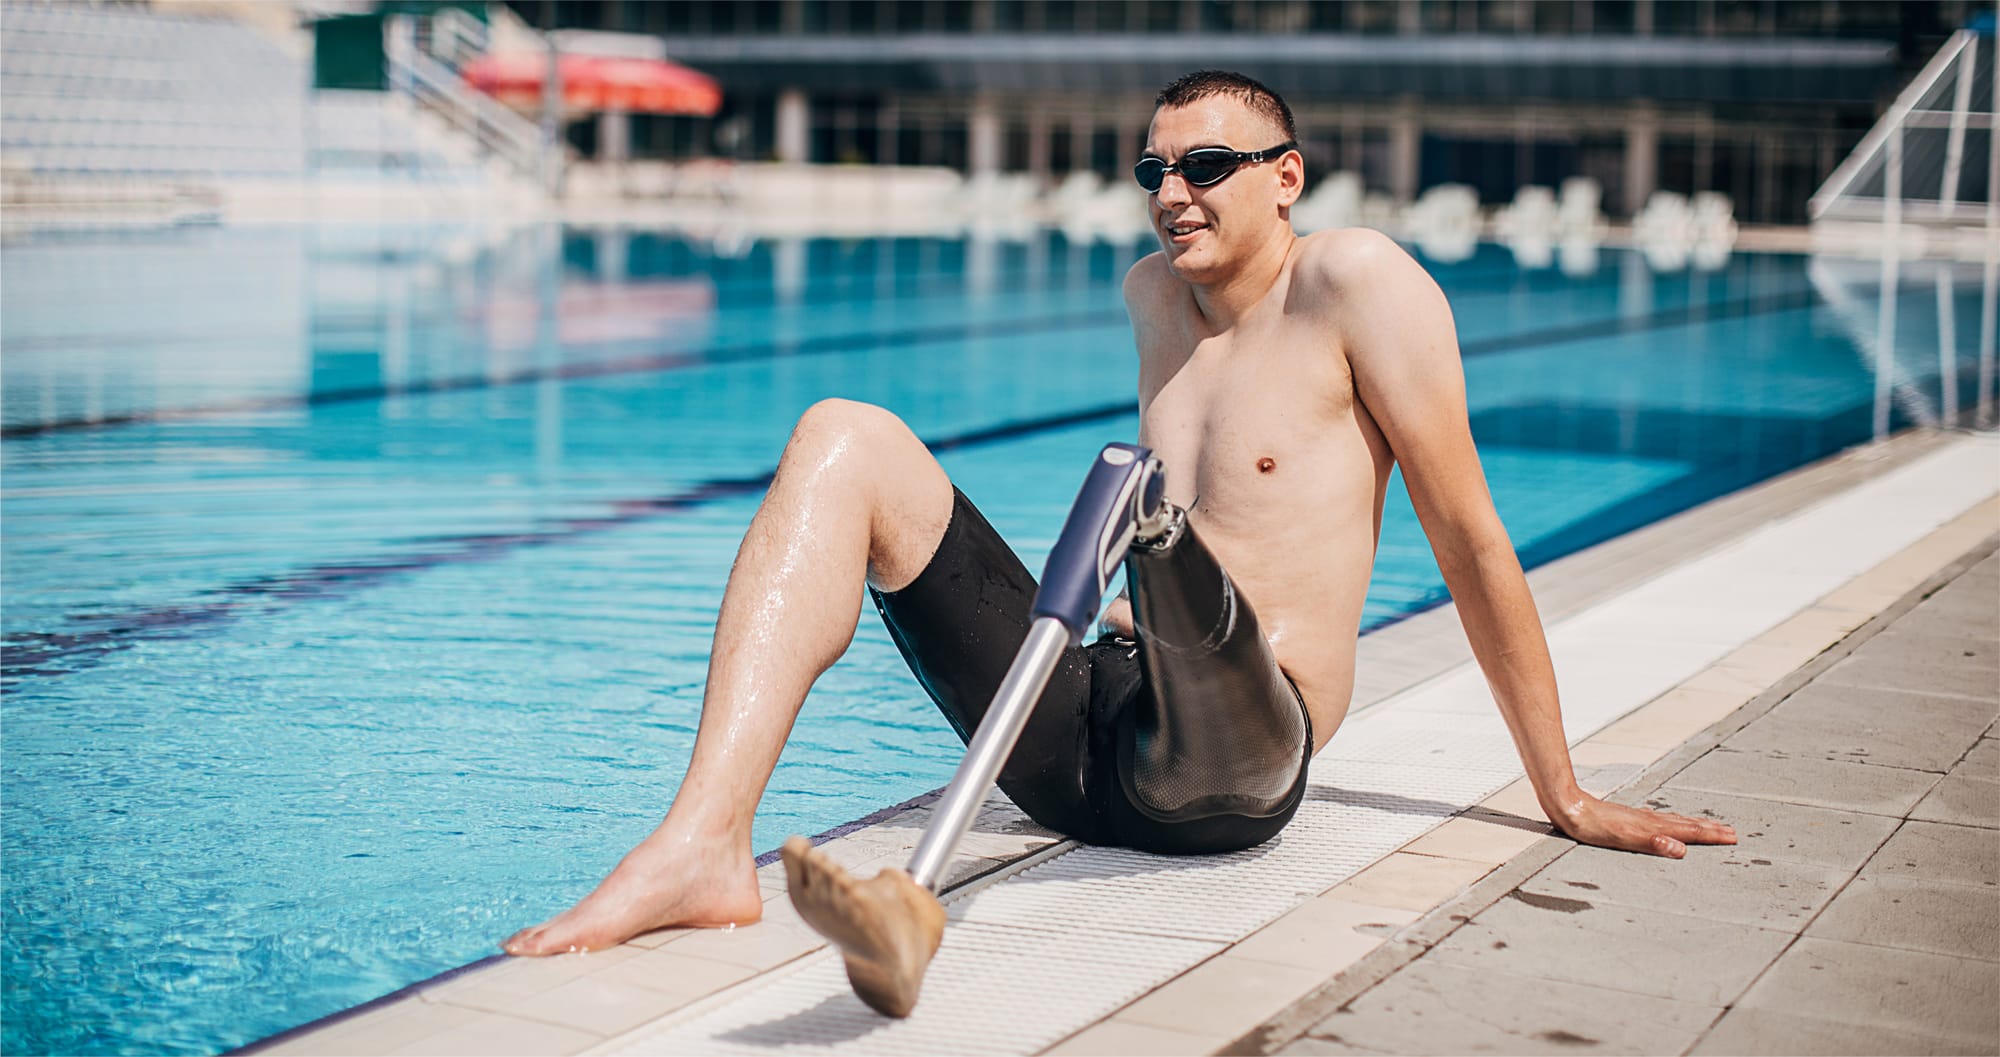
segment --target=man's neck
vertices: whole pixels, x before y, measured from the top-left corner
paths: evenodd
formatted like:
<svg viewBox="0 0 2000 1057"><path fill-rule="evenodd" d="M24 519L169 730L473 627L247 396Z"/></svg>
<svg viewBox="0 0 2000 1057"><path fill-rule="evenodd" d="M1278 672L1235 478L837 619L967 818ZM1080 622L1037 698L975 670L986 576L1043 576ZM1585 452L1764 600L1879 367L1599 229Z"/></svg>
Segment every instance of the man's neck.
<svg viewBox="0 0 2000 1057"><path fill-rule="evenodd" d="M1191 284L1196 305L1207 323L1218 333L1229 331L1270 293L1281 275L1297 237L1287 222L1277 236L1267 239L1261 250L1232 275L1214 284Z"/></svg>

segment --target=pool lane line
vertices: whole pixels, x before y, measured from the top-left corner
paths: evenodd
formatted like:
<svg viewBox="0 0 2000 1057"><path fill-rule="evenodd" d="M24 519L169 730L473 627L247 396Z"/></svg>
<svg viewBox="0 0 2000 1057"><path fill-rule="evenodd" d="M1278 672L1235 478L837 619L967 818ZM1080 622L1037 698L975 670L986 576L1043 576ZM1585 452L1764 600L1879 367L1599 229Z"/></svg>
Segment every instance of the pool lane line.
<svg viewBox="0 0 2000 1057"><path fill-rule="evenodd" d="M802 290L781 300L771 280L709 280L715 294L762 294L740 302L710 305L717 313L764 313L790 305L835 305L864 295L874 306L898 309L915 304L967 297L999 299L1046 291L1072 295L1083 289L1107 292L1119 286L1119 278L1091 278L1083 284L1054 286L1026 281L1035 276L1046 278L1049 271L1024 268L1004 271L994 277L995 289L972 292L963 277L946 278L920 273L897 273L901 282L915 276L920 284L916 289L895 292L883 301L871 284L842 280L829 283L810 283ZM270 338L270 327L253 329L210 329L177 332L73 333L16 336L5 340L9 352L56 352L159 341L173 346ZM1515 295L1520 269L1487 269L1453 277L1449 287L1433 271L1431 275L1453 300ZM482 302L427 311L408 320L412 332L443 331L455 324L478 321L504 298L489 298ZM380 322L380 313L344 312L315 316L315 325L338 330L350 330ZM1531 278L1560 279L1558 289L1585 289L1616 284L1617 273L1602 270L1586 278L1564 280L1557 272L1524 273ZM648 282L698 283L703 273L627 277L627 287L642 287Z"/></svg>
<svg viewBox="0 0 2000 1057"><path fill-rule="evenodd" d="M1571 279L1552 272L1524 272L1515 268L1479 270L1452 277L1449 285L1434 271L1430 273L1454 304L1469 299L1519 296L1522 276L1528 279L1531 293L1550 293L1559 290L1584 290L1615 285L1619 277L1606 269L1587 277ZM244 341L271 337L269 327L252 330L208 330L161 335L157 332L67 334L15 337L4 342L11 352L49 352L123 345L153 341L182 346L225 341ZM426 313L408 320L412 335L436 331L449 337L453 324L462 324L495 307L497 298L482 303ZM969 294L962 281L927 280L923 289L894 295L874 305L898 308L917 303L940 301ZM750 282L713 283L713 290L762 290L769 295L750 302L710 306L718 313L765 313L782 306L771 283L760 279L754 287ZM875 291L848 289L862 284L840 283L829 289L810 286L789 301L798 305L839 304L858 293L871 296ZM1001 287L971 295L978 298L997 299L1052 289L1022 281L1034 271L1025 268L1000 274ZM379 321L379 313L336 313L315 319L316 325L342 330ZM1117 285L1116 281L1092 278L1080 288L1107 291ZM674 282L693 282L699 274L649 277ZM620 342L576 342L566 348L587 348ZM1080 287L1054 287L1063 294L1074 295ZM1556 280L1555 286L1535 285L1538 279ZM111 424L101 418L84 423Z"/></svg>
<svg viewBox="0 0 2000 1057"><path fill-rule="evenodd" d="M69 615L56 624L101 625L74 632L28 632L6 635L0 655L0 694L18 693L17 680L70 674L79 667L140 642L182 638L247 617L264 616L299 603L344 598L403 576L437 568L499 560L524 549L561 543L764 491L776 475L776 467L754 475L712 478L669 495L611 501L606 515L563 519L545 529L506 533L477 533L428 537L415 541L425 549L375 560L363 559L314 565L295 571L238 581L204 592L209 600L138 608L119 614ZM1137 418L1136 401L1124 401L1034 419L1014 421L923 441L932 452L940 454L1128 416Z"/></svg>
<svg viewBox="0 0 2000 1057"><path fill-rule="evenodd" d="M702 351L691 350L489 374L417 381L395 386L376 384L269 397L191 408L136 411L90 419L73 419L0 427L0 439L14 439L90 429L164 423L224 415L264 413L384 399L489 389L554 380L568 381L651 373L763 360L792 355L821 355L953 340L972 340L1028 333L1086 329L1127 321L1123 309L986 323L914 328L907 330L763 342ZM1685 305L1644 314L1516 333L1461 343L1461 356L1471 356L1718 320L1732 319L1810 307L1817 296L1808 288L1779 294Z"/></svg>
<svg viewBox="0 0 2000 1057"><path fill-rule="evenodd" d="M886 301L878 301L873 274L866 283L844 277L831 281L810 281L783 302L804 305L839 304L861 294L875 304L895 307L967 295L967 278L900 269L893 274L897 283L914 283L910 290L893 292ZM1548 269L1525 272L1517 266L1472 269L1451 277L1449 296L1502 296L1518 292L1512 288L1521 277L1554 279L1567 289L1611 285L1619 278L1614 271L1602 269L1582 278L1568 278ZM771 278L719 278L704 272L627 275L626 286L642 286L649 282L698 283L705 278L714 294L762 294L753 300L715 307L720 311L762 312L783 306ZM1110 289L1119 285L1123 276L1087 277L1086 282L1070 285L1067 271L1059 277L1065 285L1047 286L1050 268L1007 268L991 275L992 288L973 295L998 298L1054 289L1071 295L1081 288ZM149 341L161 337L156 331L119 334L55 334L15 337L6 342L11 351L57 351ZM452 305L411 319L414 329L436 329L491 310L497 298L469 305ZM183 332L167 336L170 343L183 344L268 337L268 327L254 330ZM317 317L316 322L335 329L351 329L351 325L378 321L379 313L351 312ZM1447 286L1437 270L1417 259L1441 286ZM1128 269L1139 257L1120 265Z"/></svg>
<svg viewBox="0 0 2000 1057"><path fill-rule="evenodd" d="M763 289L768 296L726 305L719 300L708 307L718 312L760 314L788 306L832 305L863 295L871 306L898 309L924 303L963 299L968 293L962 281L953 289L946 280L926 280L926 289L893 293L882 299L867 283L845 283L833 289L811 287L781 301L770 281L753 287L746 283L713 283L712 291ZM9 351L52 352L149 341L163 338L157 332L127 332L123 333L62 334L16 337L6 340ZM425 310L407 320L413 333L440 331L453 324L480 323L507 298L490 297L478 303ZM1006 272L996 278L1003 286L973 296L999 299L1041 292L1072 296L1082 290L1111 291L1119 285L1116 279L1095 279L1073 286L1046 286L1026 282L1030 270ZM271 337L271 327L253 329L182 331L164 335L164 344L187 345L224 340L235 341ZM316 316L315 325L336 330L368 327L380 322L380 313L345 311ZM697 275L629 277L625 285L608 289L644 288L646 279L678 283L694 282ZM587 347L611 342L580 342L571 347ZM535 297L526 291L518 301Z"/></svg>
<svg viewBox="0 0 2000 1057"><path fill-rule="evenodd" d="M452 378L430 379L395 385L374 384L260 398L182 409L162 409L128 412L91 419L73 419L0 427L0 438L13 439L79 430L162 423L223 415L266 413L408 396L419 396L488 389L550 381L572 381L614 376L646 374L796 356L868 351L879 348L1008 337L1030 333L1088 329L1126 323L1123 309L1020 319L997 319L989 322L918 327L904 330L798 338L700 350L686 350Z"/></svg>
<svg viewBox="0 0 2000 1057"><path fill-rule="evenodd" d="M1623 316L1482 339L1461 344L1461 355L1469 357L1627 334L1668 329L1680 326L1728 321L1813 307L1819 298L1810 287L1779 294L1719 301L1694 303L1632 316Z"/></svg>

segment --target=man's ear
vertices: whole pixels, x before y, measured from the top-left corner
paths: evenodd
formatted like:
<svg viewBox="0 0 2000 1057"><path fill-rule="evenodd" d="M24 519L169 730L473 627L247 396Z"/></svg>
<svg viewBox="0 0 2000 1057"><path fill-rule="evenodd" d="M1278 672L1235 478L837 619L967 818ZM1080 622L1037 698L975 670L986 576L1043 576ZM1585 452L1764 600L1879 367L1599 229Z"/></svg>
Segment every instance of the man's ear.
<svg viewBox="0 0 2000 1057"><path fill-rule="evenodd" d="M1303 161L1299 151L1294 150L1286 153L1278 162L1278 204L1280 208L1288 208L1300 198L1303 190Z"/></svg>

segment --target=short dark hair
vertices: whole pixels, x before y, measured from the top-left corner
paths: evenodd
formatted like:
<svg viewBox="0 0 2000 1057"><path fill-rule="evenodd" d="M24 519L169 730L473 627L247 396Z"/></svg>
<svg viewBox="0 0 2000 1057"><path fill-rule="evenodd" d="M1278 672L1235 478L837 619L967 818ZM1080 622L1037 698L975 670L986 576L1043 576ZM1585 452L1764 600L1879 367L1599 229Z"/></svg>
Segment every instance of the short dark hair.
<svg viewBox="0 0 2000 1057"><path fill-rule="evenodd" d="M1286 141L1296 141L1297 137L1292 113L1282 98L1265 85L1241 73L1219 70L1200 70L1175 79L1161 90L1155 100L1156 109L1187 106L1199 100L1215 96L1228 96L1238 99L1254 112L1273 122L1282 132Z"/></svg>

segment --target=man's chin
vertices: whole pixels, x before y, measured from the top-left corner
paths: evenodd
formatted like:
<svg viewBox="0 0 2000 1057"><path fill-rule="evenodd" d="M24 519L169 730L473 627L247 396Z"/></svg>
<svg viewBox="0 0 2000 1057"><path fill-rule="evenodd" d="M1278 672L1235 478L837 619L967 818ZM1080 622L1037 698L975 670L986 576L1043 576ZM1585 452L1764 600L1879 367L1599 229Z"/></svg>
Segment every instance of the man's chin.
<svg viewBox="0 0 2000 1057"><path fill-rule="evenodd" d="M1175 247L1170 246L1165 249L1168 268L1176 277L1186 282L1197 282L1217 269L1217 263L1211 254L1192 247L1181 248L1177 253Z"/></svg>

